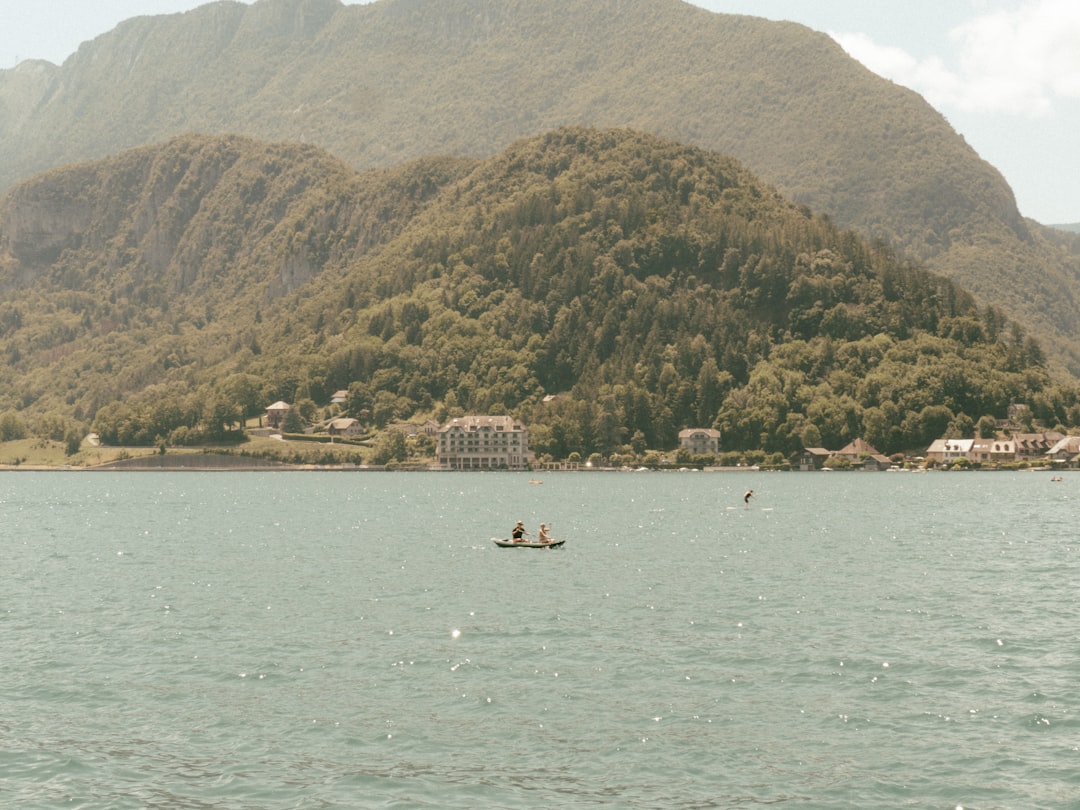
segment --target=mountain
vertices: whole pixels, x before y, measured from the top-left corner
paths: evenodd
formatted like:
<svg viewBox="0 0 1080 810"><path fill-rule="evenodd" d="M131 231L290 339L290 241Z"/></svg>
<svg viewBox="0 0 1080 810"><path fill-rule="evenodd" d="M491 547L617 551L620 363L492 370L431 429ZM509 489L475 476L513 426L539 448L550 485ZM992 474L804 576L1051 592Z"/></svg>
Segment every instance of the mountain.
<svg viewBox="0 0 1080 810"><path fill-rule="evenodd" d="M867 71L828 37L796 24L709 12L677 0L387 0L345 7L336 0L260 0L251 5L219 1L184 14L132 19L82 47L60 67L34 62L0 73L0 187L62 163L106 156L126 147L161 141L185 132L240 133L262 140L308 142L328 149L355 168L386 167L426 155L489 156L518 138L566 125L633 128L734 156L793 200L898 249L960 283L984 303L1002 307L1044 338L1053 357L1080 373L1080 247L1075 239L1022 218L1007 183L920 97Z"/></svg>
<svg viewBox="0 0 1080 810"><path fill-rule="evenodd" d="M540 452L615 452L630 442L669 449L682 426L715 425L729 448L787 454L806 444L840 446L860 434L885 451L924 445L951 425L962 431L1020 401L1049 424L1080 424L1077 391L1052 383L1039 344L994 308L979 308L964 291L788 201L732 159L634 131L567 128L519 141L489 159L422 159L394 168L356 172L339 159L311 145L261 143L237 136L189 136L39 175L0 197L0 432L15 417L64 436L73 422L91 423L107 442L183 442L228 434L231 425L282 398L315 415L338 389L349 390L348 413L376 427L413 416L512 411L528 419Z"/></svg>

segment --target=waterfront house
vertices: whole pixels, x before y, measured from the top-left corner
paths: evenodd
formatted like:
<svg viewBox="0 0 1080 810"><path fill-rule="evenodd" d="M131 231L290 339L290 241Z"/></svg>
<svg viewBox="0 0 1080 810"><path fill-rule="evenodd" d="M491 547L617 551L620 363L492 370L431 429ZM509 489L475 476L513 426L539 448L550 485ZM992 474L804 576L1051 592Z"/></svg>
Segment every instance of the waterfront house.
<svg viewBox="0 0 1080 810"><path fill-rule="evenodd" d="M859 462L874 455L880 455L878 450L861 438L856 438L842 449L833 454L842 458L846 458L855 463Z"/></svg>
<svg viewBox="0 0 1080 810"><path fill-rule="evenodd" d="M1016 443L1011 439L989 438L977 438L972 440L972 445L968 454L969 460L983 464L988 464L1012 462L1016 459Z"/></svg>
<svg viewBox="0 0 1080 810"><path fill-rule="evenodd" d="M829 450L822 448L805 448L799 453L794 455L790 460L792 467L800 471L810 471L822 469L826 462L832 454Z"/></svg>
<svg viewBox="0 0 1080 810"><path fill-rule="evenodd" d="M1015 458L1019 461L1041 461L1045 459L1048 453L1064 436L1059 432L1053 431L1038 433L1023 433L1017 432L1012 434L1011 438L1015 445Z"/></svg>
<svg viewBox="0 0 1080 810"><path fill-rule="evenodd" d="M888 471L893 465L892 460L887 456L880 454L873 454L865 459L865 463L863 465L863 469L869 471Z"/></svg>
<svg viewBox="0 0 1080 810"><path fill-rule="evenodd" d="M1078 458L1080 455L1080 436L1063 436L1045 455L1046 460L1058 466L1077 466Z"/></svg>
<svg viewBox="0 0 1080 810"><path fill-rule="evenodd" d="M960 458L968 458L974 439L954 439L944 438L935 440L927 450L926 458L941 464L948 464Z"/></svg>

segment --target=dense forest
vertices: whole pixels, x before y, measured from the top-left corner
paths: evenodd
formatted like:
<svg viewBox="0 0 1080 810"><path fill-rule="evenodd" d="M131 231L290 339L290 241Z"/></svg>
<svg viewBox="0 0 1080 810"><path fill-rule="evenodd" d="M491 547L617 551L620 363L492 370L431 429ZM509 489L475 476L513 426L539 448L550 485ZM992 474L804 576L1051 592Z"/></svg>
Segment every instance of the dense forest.
<svg viewBox="0 0 1080 810"><path fill-rule="evenodd" d="M34 61L0 72L0 189L52 166L112 155L120 150L192 132L238 133L264 141L307 142L329 150L354 168L388 167L433 154L488 158L519 138L564 126L629 127L732 156L793 199L959 283L983 304L1003 310L1041 340L1049 358L1080 375L1080 251L1076 239L1023 219L1003 178L921 97L866 70L826 35L795 24L710 12L680 0L563 0L555 5L524 0L389 0L344 6L339 0L259 0L253 3L213 2L186 13L130 19L81 48L61 66Z"/></svg>
<svg viewBox="0 0 1080 810"><path fill-rule="evenodd" d="M260 143L237 137L190 136L40 176L0 199L0 350L6 359L0 391L0 429L68 436L91 427L113 443L184 443L225 439L274 400L285 399L311 421L327 414L332 392L350 392L343 411L376 430L396 421L478 412L513 413L529 423L535 451L552 456L671 449L681 427L718 427L725 449L787 454L806 446L838 447L860 435L886 453L922 447L947 431L970 433L981 417L1002 418L1010 403L1025 403L1040 423L1065 427L1080 424L1076 387L1055 383L1038 342L994 307L980 307L959 287L787 200L730 158L628 130L563 129L523 140L490 159L428 159L359 174L315 147Z"/></svg>

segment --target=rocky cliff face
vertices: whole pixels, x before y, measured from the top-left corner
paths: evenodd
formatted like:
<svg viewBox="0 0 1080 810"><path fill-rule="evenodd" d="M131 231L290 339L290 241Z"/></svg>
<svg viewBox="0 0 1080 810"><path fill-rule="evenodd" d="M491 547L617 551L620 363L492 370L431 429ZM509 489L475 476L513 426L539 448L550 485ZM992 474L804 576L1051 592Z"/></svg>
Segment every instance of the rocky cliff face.
<svg viewBox="0 0 1080 810"><path fill-rule="evenodd" d="M80 197L71 183L34 182L24 185L5 197L0 205L0 248L19 263L24 277L32 276L34 272L45 269L58 260L64 250L81 248L93 218L92 203Z"/></svg>

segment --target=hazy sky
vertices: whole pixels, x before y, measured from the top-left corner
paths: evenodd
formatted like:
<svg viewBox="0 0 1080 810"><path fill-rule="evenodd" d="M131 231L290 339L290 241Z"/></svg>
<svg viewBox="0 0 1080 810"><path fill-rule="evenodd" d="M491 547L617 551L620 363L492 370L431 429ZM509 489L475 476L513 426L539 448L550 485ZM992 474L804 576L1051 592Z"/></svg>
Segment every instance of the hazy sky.
<svg viewBox="0 0 1080 810"><path fill-rule="evenodd" d="M1080 0L773 0L694 0L695 4L714 11L792 20L832 35L855 57L879 74L917 91L936 107L985 159L998 168L1013 187L1022 213L1044 223L1080 222L1080 33ZM181 12L202 5L207 0L0 0L0 69L11 68L24 59L41 58L60 64L83 42L112 29L118 22L133 16Z"/></svg>

